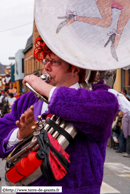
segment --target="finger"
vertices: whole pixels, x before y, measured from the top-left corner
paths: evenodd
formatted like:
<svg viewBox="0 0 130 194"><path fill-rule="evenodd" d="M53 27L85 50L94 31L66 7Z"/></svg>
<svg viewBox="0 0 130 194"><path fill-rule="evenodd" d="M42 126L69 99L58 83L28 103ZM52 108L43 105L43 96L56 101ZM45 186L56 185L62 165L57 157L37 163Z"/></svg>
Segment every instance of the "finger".
<svg viewBox="0 0 130 194"><path fill-rule="evenodd" d="M16 125L19 129L21 126L21 125L19 121L17 119L16 124Z"/></svg>
<svg viewBox="0 0 130 194"><path fill-rule="evenodd" d="M24 77L23 82L22 80L23 85L26 85L26 82L29 82L30 76L31 75L28 75Z"/></svg>
<svg viewBox="0 0 130 194"><path fill-rule="evenodd" d="M20 122L23 123L25 123L25 115L23 113L20 118Z"/></svg>
<svg viewBox="0 0 130 194"><path fill-rule="evenodd" d="M34 106L32 105L31 104L30 108L33 112L34 110Z"/></svg>
<svg viewBox="0 0 130 194"><path fill-rule="evenodd" d="M27 119L33 116L34 116L34 111L33 111L29 108L24 112L25 118L26 119Z"/></svg>
<svg viewBox="0 0 130 194"><path fill-rule="evenodd" d="M33 111L29 111L26 116L26 119L34 118L34 112Z"/></svg>
<svg viewBox="0 0 130 194"><path fill-rule="evenodd" d="M28 124L34 122L35 122L34 111L34 106L31 106L27 111L26 110L24 114L25 116L25 123Z"/></svg>

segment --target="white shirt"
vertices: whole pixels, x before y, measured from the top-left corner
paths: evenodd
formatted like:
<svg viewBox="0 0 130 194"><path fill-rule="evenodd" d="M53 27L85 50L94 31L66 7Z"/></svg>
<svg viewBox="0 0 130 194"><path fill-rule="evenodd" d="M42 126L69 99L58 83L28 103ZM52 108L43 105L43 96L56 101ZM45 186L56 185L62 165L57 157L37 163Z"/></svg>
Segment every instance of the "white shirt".
<svg viewBox="0 0 130 194"><path fill-rule="evenodd" d="M113 89L108 89L108 91L112 93L117 97L119 105L119 111L120 109L123 113L127 113L130 117L130 101L128 101L124 95L120 93Z"/></svg>
<svg viewBox="0 0 130 194"><path fill-rule="evenodd" d="M6 84L7 83L9 83L11 78L9 77L5 77Z"/></svg>

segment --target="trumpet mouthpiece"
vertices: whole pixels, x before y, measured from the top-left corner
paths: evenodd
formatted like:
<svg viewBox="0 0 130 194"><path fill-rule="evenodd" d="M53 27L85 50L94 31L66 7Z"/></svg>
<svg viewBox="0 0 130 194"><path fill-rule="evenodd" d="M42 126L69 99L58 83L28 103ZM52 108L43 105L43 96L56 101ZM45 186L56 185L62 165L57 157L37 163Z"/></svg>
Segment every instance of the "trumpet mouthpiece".
<svg viewBox="0 0 130 194"><path fill-rule="evenodd" d="M44 74L40 76L42 80L48 83L50 82L50 75L48 73L44 73Z"/></svg>

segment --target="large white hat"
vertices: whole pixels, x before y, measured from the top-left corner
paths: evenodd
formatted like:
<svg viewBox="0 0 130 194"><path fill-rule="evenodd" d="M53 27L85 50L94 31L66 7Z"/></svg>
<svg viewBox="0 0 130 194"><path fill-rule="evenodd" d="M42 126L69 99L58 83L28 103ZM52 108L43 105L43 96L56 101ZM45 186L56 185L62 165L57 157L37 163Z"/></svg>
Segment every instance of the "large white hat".
<svg viewBox="0 0 130 194"><path fill-rule="evenodd" d="M119 1L111 1L106 4L106 0L95 1L97 0L63 0L65 1L57 0L35 0L35 21L39 32L42 38L50 49L57 55L64 60L74 65L85 69L96 70L111 70L121 68L130 65L130 21L128 15L123 15L123 9L125 9L127 14L127 9L129 9L128 2L126 7L123 5L115 3Z"/></svg>

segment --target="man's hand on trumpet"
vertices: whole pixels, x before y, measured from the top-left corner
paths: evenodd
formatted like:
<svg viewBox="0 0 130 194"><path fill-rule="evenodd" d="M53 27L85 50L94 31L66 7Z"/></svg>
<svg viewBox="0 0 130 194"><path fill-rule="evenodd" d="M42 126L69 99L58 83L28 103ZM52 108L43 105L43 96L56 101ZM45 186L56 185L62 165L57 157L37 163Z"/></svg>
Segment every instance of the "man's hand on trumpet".
<svg viewBox="0 0 130 194"><path fill-rule="evenodd" d="M43 96L47 97L48 98L49 98L49 94L50 90L54 87L52 86L49 84L48 84L40 78L34 75L27 75L29 76L25 76L24 80L23 78L23 83L26 87L26 82L36 91Z"/></svg>

